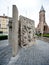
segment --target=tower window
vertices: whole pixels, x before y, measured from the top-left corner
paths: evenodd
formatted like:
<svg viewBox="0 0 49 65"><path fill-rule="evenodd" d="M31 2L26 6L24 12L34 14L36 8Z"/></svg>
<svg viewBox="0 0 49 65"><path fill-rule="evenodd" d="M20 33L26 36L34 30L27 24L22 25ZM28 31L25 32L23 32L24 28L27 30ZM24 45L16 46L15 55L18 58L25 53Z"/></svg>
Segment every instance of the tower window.
<svg viewBox="0 0 49 65"><path fill-rule="evenodd" d="M0 27L1 29L1 25L0 23Z"/></svg>
<svg viewBox="0 0 49 65"><path fill-rule="evenodd" d="M45 32L45 28L46 28L44 25L44 30Z"/></svg>

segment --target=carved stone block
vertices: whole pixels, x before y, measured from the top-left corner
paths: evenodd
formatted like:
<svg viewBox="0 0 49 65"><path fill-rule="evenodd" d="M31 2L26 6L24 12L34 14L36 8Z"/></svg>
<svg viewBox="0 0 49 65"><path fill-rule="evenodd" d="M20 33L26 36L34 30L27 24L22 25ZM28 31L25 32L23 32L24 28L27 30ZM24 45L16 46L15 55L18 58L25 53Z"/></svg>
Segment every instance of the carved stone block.
<svg viewBox="0 0 49 65"><path fill-rule="evenodd" d="M20 43L22 47L24 46L28 46L32 44L33 44L33 40L34 36L35 32L34 34L35 30L34 32L35 28L34 25L34 21L30 19L23 16L20 16L19 22L20 24L20 37L21 43Z"/></svg>

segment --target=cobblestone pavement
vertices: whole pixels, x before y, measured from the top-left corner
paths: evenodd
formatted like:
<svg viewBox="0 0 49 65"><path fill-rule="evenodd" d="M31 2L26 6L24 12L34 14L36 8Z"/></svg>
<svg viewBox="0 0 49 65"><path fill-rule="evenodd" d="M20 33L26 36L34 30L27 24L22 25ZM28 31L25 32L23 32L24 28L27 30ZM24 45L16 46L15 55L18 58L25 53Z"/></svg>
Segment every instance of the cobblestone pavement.
<svg viewBox="0 0 49 65"><path fill-rule="evenodd" d="M37 37L36 39L42 40L49 43L49 38L47 37Z"/></svg>
<svg viewBox="0 0 49 65"><path fill-rule="evenodd" d="M12 55L11 52L11 48L12 50L11 46L9 46L8 40L3 40L5 41L0 41L0 65L7 65Z"/></svg>
<svg viewBox="0 0 49 65"><path fill-rule="evenodd" d="M49 44L48 44L43 41L37 40L36 43L37 44L35 44L31 47L26 49L22 49L20 55L20 56L15 64L16 65L49 65Z"/></svg>
<svg viewBox="0 0 49 65"><path fill-rule="evenodd" d="M26 48L21 48L20 51L18 59L17 59L13 65L49 65L49 44L45 42L40 40L36 40L36 42L32 47ZM11 55L11 51L10 51L5 55L3 57L1 53L0 57L1 55L0 62L1 60L0 65L7 65L8 63L9 62L10 62ZM8 48L11 46L5 48L8 49L5 51L10 50L12 49ZM4 54L5 54L5 53L4 52Z"/></svg>

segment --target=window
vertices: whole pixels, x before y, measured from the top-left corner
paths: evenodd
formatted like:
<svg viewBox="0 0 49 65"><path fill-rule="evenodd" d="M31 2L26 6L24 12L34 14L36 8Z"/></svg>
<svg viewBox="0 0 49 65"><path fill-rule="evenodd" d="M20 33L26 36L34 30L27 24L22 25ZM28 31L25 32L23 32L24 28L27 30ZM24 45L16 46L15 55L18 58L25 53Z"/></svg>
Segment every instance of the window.
<svg viewBox="0 0 49 65"><path fill-rule="evenodd" d="M1 29L1 25L0 23L0 27Z"/></svg>

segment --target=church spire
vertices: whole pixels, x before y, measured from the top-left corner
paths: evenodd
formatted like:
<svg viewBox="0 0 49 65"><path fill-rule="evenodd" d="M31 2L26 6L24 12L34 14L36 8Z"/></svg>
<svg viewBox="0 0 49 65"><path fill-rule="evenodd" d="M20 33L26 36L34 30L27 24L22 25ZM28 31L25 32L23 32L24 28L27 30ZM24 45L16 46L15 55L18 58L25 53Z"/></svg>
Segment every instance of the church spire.
<svg viewBox="0 0 49 65"><path fill-rule="evenodd" d="M42 4L40 11L45 11L43 6Z"/></svg>

